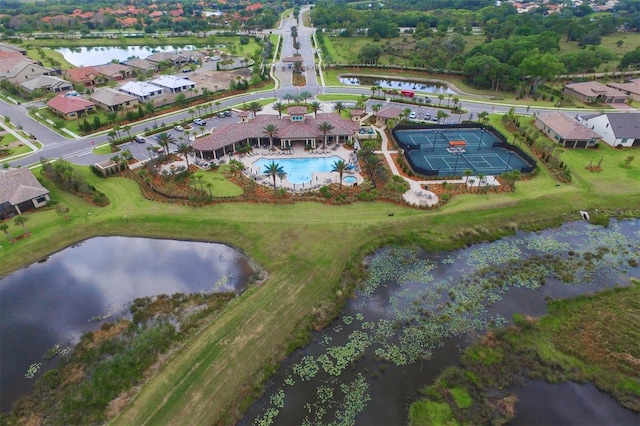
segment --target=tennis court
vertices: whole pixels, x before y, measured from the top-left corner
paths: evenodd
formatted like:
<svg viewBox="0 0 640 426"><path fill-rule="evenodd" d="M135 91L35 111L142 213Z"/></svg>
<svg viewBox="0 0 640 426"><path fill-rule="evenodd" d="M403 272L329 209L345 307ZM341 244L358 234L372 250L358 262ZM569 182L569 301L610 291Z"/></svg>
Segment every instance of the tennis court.
<svg viewBox="0 0 640 426"><path fill-rule="evenodd" d="M493 129L475 128L412 128L392 131L398 143L404 150L405 155L409 162L416 172L427 175L448 176L462 176L468 169L472 174L497 175L514 170L525 172L534 164L533 160L522 158L520 154L514 151L512 146L507 144L496 136Z"/></svg>

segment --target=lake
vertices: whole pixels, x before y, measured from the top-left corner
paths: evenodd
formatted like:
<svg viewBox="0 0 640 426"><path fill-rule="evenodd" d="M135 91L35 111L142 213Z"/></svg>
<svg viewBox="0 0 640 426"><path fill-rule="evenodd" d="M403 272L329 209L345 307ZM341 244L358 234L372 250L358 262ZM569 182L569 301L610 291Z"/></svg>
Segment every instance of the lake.
<svg viewBox="0 0 640 426"><path fill-rule="evenodd" d="M100 65L108 63L115 59L119 62L122 62L131 59L139 58L143 59L155 53L164 52L178 52L182 51L195 50L197 46L191 45L183 46L122 46L124 47L112 46L81 47L67 48L56 48L54 50L62 54L66 60L75 66L89 66Z"/></svg>
<svg viewBox="0 0 640 426"><path fill-rule="evenodd" d="M538 317L546 312L546 299L565 298L593 292L599 289L628 284L630 277L640 277L640 266L630 267L640 256L640 219L620 222L612 221L607 229L577 221L558 228L535 233L521 233L491 243L477 244L455 252L428 253L416 248L400 247L384 247L365 260L369 276L359 287L355 298L348 301L340 317L324 330L313 334L312 342L283 361L278 371L267 384L265 395L250 407L241 424L277 425L338 423L376 425L406 424L409 405L420 397L419 390L432 383L445 368L456 364L464 347L492 327L509 326L514 312ZM571 404L546 408L546 424L562 424L573 412ZM613 410L608 400L600 400L601 393L584 391L592 407ZM567 387L559 387L542 389L551 399ZM576 407L574 422L588 419ZM624 418L624 414L614 413L608 418ZM615 403L618 410L629 411ZM526 419L526 407L521 405Z"/></svg>
<svg viewBox="0 0 640 426"><path fill-rule="evenodd" d="M450 94L454 95L457 93L444 84L431 81L418 81L402 80L384 79L377 77L355 76L342 76L339 79L342 84L349 85L379 86L385 89L411 90L437 94Z"/></svg>
<svg viewBox="0 0 640 426"><path fill-rule="evenodd" d="M31 392L35 382L43 372L56 366L57 360L43 361L41 356L56 344L63 348L73 347L84 333L98 329L104 321L96 321L96 316L111 321L120 314L127 312L131 301L136 298L161 294L232 291L239 293L243 291L254 272L248 259L236 250L222 244L152 239L116 237L98 237L70 247L26 268L0 279L0 407L3 412L9 411L14 400ZM32 379L24 378L30 364L42 362L42 370Z"/></svg>

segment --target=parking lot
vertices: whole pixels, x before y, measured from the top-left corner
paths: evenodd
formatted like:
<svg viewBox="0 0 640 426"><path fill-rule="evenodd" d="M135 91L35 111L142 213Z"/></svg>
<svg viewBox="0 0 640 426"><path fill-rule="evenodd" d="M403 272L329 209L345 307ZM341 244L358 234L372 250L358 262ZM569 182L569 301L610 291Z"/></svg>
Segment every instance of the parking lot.
<svg viewBox="0 0 640 426"><path fill-rule="evenodd" d="M382 103L378 100L371 100L367 101L367 111L371 111L371 107L375 104L382 104L383 108L387 106L393 106L402 109L408 108L415 114L415 118L410 116L410 121L427 122L436 123L438 110L444 111L448 116L441 124L456 124L469 117L469 113L459 115L457 114L452 114L450 110L438 108L438 100L431 98L435 104L421 105L414 105L396 102L388 102Z"/></svg>

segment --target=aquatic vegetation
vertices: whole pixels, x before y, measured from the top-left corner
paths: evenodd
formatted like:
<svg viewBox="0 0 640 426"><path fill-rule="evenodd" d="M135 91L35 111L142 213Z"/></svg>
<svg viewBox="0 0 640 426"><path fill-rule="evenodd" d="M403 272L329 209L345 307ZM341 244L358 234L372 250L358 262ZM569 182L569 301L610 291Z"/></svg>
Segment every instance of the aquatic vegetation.
<svg viewBox="0 0 640 426"><path fill-rule="evenodd" d="M365 375L360 372L359 359L372 359L392 367L400 367L431 358L434 351L443 345L446 340L507 325L508 321L492 307L502 301L506 293L513 289L536 290L549 283L579 287L588 287L606 280L611 283L619 282L619 276L630 268L629 259L640 254L640 236L625 235L616 221L607 228L595 227L585 224L583 233L571 228L571 224L561 229L543 233L520 234L491 243L479 244L454 253L426 253L416 247L384 247L368 258L368 276L360 285L357 298L349 304L349 313L334 322L333 327L319 336L316 355L304 355L289 368L302 380L316 383L316 393L305 406L309 413L302 424L350 424L357 413L364 409L371 396L363 393L368 388L367 381L376 379L380 373ZM275 421L274 408L281 414L285 408L270 404L260 419ZM338 406L334 400L347 390L354 395L354 400L346 399ZM459 391L459 408L469 405L466 395ZM286 391L296 389L292 384Z"/></svg>
<svg viewBox="0 0 640 426"><path fill-rule="evenodd" d="M30 379L32 379L37 373L40 369L42 365L41 363L32 363L27 370L26 375L25 373L25 378Z"/></svg>

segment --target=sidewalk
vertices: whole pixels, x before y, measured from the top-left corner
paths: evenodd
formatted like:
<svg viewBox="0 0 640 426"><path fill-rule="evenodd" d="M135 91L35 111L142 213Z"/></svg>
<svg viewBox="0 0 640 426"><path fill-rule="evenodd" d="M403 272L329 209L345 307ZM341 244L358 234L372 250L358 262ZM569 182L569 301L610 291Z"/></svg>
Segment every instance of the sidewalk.
<svg viewBox="0 0 640 426"><path fill-rule="evenodd" d="M10 134L14 136L21 142L29 147L32 151L36 152L41 149L35 145L30 141L5 124L5 123L0 121L0 126Z"/></svg>

